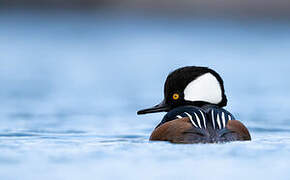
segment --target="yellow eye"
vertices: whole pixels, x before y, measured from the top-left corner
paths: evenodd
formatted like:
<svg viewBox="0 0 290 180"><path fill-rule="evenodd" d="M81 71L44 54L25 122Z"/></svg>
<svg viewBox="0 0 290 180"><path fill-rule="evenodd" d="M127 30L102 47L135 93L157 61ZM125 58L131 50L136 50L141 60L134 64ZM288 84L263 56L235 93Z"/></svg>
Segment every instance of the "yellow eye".
<svg viewBox="0 0 290 180"><path fill-rule="evenodd" d="M174 93L172 97L174 100L178 100L179 98L179 94L175 93Z"/></svg>

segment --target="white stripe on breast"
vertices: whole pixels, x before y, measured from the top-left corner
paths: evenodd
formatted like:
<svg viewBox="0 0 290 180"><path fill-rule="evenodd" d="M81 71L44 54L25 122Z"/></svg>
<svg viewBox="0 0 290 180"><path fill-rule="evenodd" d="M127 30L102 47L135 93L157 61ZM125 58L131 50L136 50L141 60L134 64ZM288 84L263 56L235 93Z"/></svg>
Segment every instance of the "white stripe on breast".
<svg viewBox="0 0 290 180"><path fill-rule="evenodd" d="M179 115L175 116L180 119L183 117Z"/></svg>
<svg viewBox="0 0 290 180"><path fill-rule="evenodd" d="M185 112L184 112L189 118L192 124L196 127L198 127L193 120L191 115L189 113Z"/></svg>
<svg viewBox="0 0 290 180"><path fill-rule="evenodd" d="M202 128L201 125L200 119L199 118L197 114L195 112L194 114L197 120L199 127Z"/></svg>
<svg viewBox="0 0 290 180"><path fill-rule="evenodd" d="M219 116L219 114L217 114L217 121L219 128L220 130L221 128L221 124Z"/></svg>
<svg viewBox="0 0 290 180"><path fill-rule="evenodd" d="M213 130L214 128L215 130L215 126L214 115L214 110L211 111L212 117Z"/></svg>
<svg viewBox="0 0 290 180"><path fill-rule="evenodd" d="M226 127L226 123L225 120L226 122L225 118L225 114L226 113L222 112L222 119L223 127L224 129Z"/></svg>
<svg viewBox="0 0 290 180"><path fill-rule="evenodd" d="M199 110L202 115L204 126L206 128L207 128L206 125L206 120L202 111Z"/></svg>

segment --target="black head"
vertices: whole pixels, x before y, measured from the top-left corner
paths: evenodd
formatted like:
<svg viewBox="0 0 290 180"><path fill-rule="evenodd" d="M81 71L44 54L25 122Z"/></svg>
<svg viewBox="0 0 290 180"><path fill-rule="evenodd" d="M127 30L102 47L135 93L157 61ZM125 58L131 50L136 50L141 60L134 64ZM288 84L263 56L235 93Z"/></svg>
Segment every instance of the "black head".
<svg viewBox="0 0 290 180"><path fill-rule="evenodd" d="M169 74L166 80L164 88L164 100L159 104L151 108L138 111L138 114L144 114L158 112L167 112L177 107L187 105L191 105L199 107L210 104L215 105L219 107L223 107L227 105L227 99L225 93L223 81L219 74L213 70L206 67L188 66L176 70Z"/></svg>

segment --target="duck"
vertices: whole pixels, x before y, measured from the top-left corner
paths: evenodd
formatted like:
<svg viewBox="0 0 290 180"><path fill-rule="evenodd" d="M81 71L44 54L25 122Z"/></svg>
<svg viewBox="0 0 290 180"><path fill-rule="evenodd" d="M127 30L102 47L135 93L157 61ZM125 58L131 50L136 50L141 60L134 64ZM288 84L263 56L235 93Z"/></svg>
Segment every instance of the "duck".
<svg viewBox="0 0 290 180"><path fill-rule="evenodd" d="M168 75L164 85L164 98L162 102L155 106L137 111L138 116L139 115L162 112L166 112L166 113L161 121L152 132L149 141L167 141L172 143L185 144L208 143L220 143L236 141L251 141L251 136L248 129L241 121L237 120L234 115L225 109L228 101L225 93L224 82L220 75L215 71L207 67L193 66L187 66L175 70Z"/></svg>

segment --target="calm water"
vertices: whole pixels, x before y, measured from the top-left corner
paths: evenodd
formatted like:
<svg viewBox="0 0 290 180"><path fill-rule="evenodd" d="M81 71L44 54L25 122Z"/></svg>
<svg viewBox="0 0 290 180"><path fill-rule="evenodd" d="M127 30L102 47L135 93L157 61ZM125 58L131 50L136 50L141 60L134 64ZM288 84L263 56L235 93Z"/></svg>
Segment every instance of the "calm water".
<svg viewBox="0 0 290 180"><path fill-rule="evenodd" d="M289 100L290 96L289 70L290 66L290 23L279 21L258 21L210 19L170 18L152 16L148 17L137 16L133 14L113 14L104 12L86 13L63 13L55 12L37 13L0 11L0 18L0 161L0 177L5 180L26 179L175 179L246 179L289 179L290 145L290 119L289 114L290 104ZM251 130L253 141L223 144L197 145L175 145L167 143L148 142L148 138L152 130L159 122L164 114L155 114L143 116L136 116L136 110L157 104L162 99L163 85L167 74L174 69L186 65L195 65L210 66L220 73L224 79L229 103L227 108Z"/></svg>

